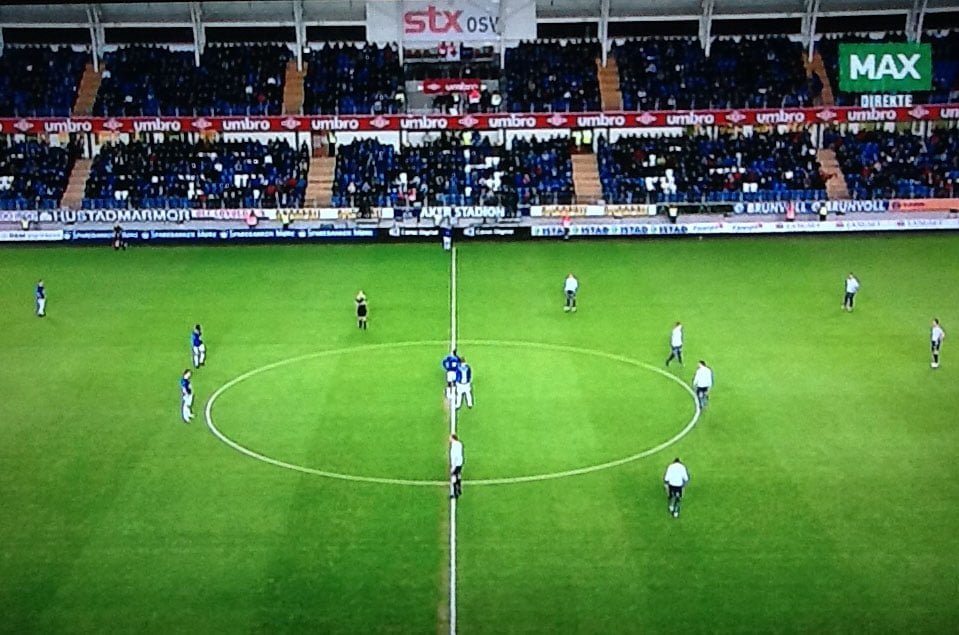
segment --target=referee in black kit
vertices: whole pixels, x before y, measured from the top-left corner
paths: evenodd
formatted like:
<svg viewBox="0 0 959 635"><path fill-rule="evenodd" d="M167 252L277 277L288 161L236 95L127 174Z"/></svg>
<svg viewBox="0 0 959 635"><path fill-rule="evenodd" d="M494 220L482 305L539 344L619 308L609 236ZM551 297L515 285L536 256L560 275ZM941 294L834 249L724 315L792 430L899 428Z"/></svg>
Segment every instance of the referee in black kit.
<svg viewBox="0 0 959 635"><path fill-rule="evenodd" d="M357 327L362 330L367 330L368 310L368 306L367 299L363 291L360 290L355 299L356 307Z"/></svg>

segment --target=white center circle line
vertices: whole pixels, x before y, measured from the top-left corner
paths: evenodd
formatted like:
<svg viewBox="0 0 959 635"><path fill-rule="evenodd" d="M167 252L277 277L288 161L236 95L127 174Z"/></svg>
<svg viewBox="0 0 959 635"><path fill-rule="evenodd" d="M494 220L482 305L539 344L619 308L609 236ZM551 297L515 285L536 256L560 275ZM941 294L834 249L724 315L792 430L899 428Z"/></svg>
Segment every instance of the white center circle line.
<svg viewBox="0 0 959 635"><path fill-rule="evenodd" d="M207 400L204 411L207 427L219 440L236 451L249 457L274 466L302 473L346 481L405 486L449 486L448 480L401 479L349 474L317 469L288 462L268 456L242 445L227 436L216 427L212 413L214 404L224 392L236 385L261 373L306 360L354 352L407 347L436 346L442 350L450 344L445 340L422 340L401 342L365 345L314 352L271 363L248 371L230 380L218 388ZM677 443L690 433L698 422L701 412L694 390L680 378L659 367L621 355L596 350L564 345L506 340L460 340L459 345L510 347L582 354L611 360L649 370L677 383L692 397L695 408L693 417L676 435L660 444L631 455L603 463L568 470L512 477L463 480L471 487L527 483L565 478L597 472L627 464L657 453Z"/></svg>

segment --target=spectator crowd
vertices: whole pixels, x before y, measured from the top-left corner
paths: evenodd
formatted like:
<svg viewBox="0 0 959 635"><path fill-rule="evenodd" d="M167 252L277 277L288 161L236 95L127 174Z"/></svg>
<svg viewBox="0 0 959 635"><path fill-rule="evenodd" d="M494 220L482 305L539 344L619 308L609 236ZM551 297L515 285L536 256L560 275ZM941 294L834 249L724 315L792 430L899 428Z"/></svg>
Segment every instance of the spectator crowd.
<svg viewBox="0 0 959 635"><path fill-rule="evenodd" d="M5 143L0 143L0 209L9 210L40 209L53 209L58 205L65 189L78 151L75 146L59 147L35 140L13 142L9 139L4 139Z"/></svg>
<svg viewBox="0 0 959 635"><path fill-rule="evenodd" d="M122 47L105 55L102 79L93 114L104 116L213 115L241 116L254 115L276 115L281 113L286 64L292 54L287 46L263 44L259 45L209 45L204 50L197 68L193 52L157 46L138 46Z"/></svg>
<svg viewBox="0 0 959 635"><path fill-rule="evenodd" d="M182 140L168 140L161 142L138 141L108 144L102 147L93 162L85 190L84 206L88 208L166 207L171 208L269 208L302 206L305 195L309 165L309 152L305 146L297 149L282 141L276 140L265 143L249 140L238 141L208 140L192 143Z"/></svg>
<svg viewBox="0 0 959 635"><path fill-rule="evenodd" d="M830 130L825 135L824 142L835 151L852 197L858 199L955 197L959 192L959 131L955 128L940 128L932 131L929 137L923 138L908 132L893 132L878 130L864 130L857 133L849 132L845 134Z"/></svg>
<svg viewBox="0 0 959 635"><path fill-rule="evenodd" d="M366 44L361 46L340 43L327 45L311 51L304 60L308 65L304 83L305 94L304 111L308 114L390 114L402 111L401 71L398 52L395 45Z"/></svg>
<svg viewBox="0 0 959 635"><path fill-rule="evenodd" d="M89 55L69 47L7 46L0 50L0 116L10 117L47 116L63 117L70 114L76 98L77 88Z"/></svg>
<svg viewBox="0 0 959 635"><path fill-rule="evenodd" d="M426 205L486 205L505 204L507 200L523 205L534 204L570 203L572 199L572 166L567 139L531 140L515 139L509 149L491 142L489 137L467 132L462 135L442 134L438 138L398 151L394 146L371 139L357 140L338 149L333 198L333 205L357 206L364 201L371 205L414 208Z"/></svg>
<svg viewBox="0 0 959 635"><path fill-rule="evenodd" d="M647 38L625 42L614 47L619 73L624 108L630 110L716 109L729 108L772 108L810 106L821 91L822 85L815 76L807 80L802 61L802 45L783 37L742 36L714 40L708 58L696 38Z"/></svg>
<svg viewBox="0 0 959 635"><path fill-rule="evenodd" d="M523 43L506 50L505 63L505 88L508 110L514 112L583 112L600 110L600 101L596 62L600 55L599 43L594 41L571 41L562 43L549 42Z"/></svg>
<svg viewBox="0 0 959 635"><path fill-rule="evenodd" d="M624 204L671 202L796 200L825 198L825 184L809 132L795 131L785 133L767 132L748 135L735 132L721 132L714 137L704 134L657 137L625 136L612 143L600 138L599 153L599 169L606 202Z"/></svg>

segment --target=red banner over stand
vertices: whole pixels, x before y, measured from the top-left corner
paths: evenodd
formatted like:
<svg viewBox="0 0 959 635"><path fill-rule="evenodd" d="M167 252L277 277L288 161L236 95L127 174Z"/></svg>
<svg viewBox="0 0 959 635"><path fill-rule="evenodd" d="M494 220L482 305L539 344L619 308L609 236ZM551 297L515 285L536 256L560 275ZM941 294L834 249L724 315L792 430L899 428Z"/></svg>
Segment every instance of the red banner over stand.
<svg viewBox="0 0 959 635"><path fill-rule="evenodd" d="M814 108L620 112L590 113L514 113L446 115L312 116L235 117L88 117L66 118L0 118L0 132L7 134L100 133L198 132L225 132L248 133L256 132L395 131L535 129L615 128L687 127L692 126L734 126L792 124L796 125L933 121L959 121L959 104L947 104L892 108L826 107Z"/></svg>
<svg viewBox="0 0 959 635"><path fill-rule="evenodd" d="M450 79L427 79L422 82L421 89L424 94L444 94L461 92L468 92L474 90L479 90L481 86L481 81L477 79Z"/></svg>

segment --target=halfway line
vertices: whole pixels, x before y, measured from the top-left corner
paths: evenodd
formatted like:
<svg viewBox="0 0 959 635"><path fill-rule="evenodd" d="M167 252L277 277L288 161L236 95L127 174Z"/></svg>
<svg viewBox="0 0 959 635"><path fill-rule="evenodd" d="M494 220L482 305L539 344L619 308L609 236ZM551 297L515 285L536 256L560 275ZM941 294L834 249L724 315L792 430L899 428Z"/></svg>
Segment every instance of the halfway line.
<svg viewBox="0 0 959 635"><path fill-rule="evenodd" d="M451 495L450 499L449 542L450 555L449 576L449 635L456 635L457 625L457 536L456 521L457 499ZM454 246L451 250L450 295L450 350L456 349L457 335L457 251ZM456 412L455 403L450 403L450 434L456 434Z"/></svg>

